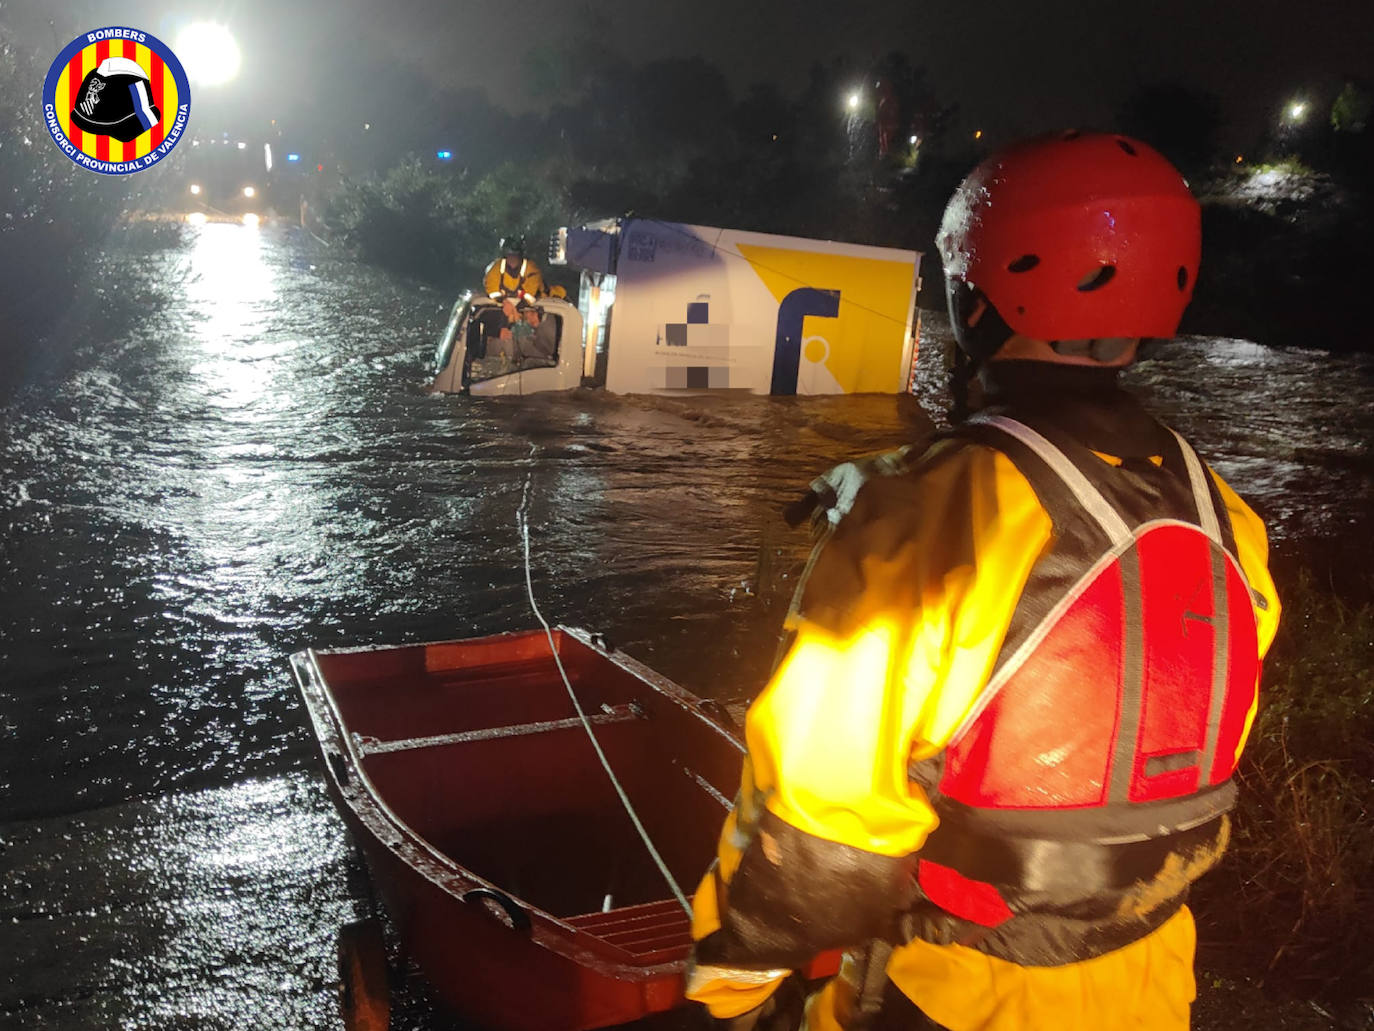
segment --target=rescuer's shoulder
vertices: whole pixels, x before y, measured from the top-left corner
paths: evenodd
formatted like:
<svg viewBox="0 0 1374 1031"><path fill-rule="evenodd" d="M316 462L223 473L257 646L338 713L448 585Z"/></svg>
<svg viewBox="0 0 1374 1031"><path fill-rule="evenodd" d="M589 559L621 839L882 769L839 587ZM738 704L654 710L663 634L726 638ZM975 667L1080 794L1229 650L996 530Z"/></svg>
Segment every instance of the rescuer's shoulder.
<svg viewBox="0 0 1374 1031"><path fill-rule="evenodd" d="M836 535L853 535L870 542L870 547L878 547L891 534L874 531L884 528L912 533L931 524L958 520L960 525L969 526L981 519L973 510L978 495L997 497L1008 489L1030 491L1030 485L1007 457L993 447L964 437L945 435L934 440L927 446L904 453L900 466L891 469L887 475L869 476L855 491L850 506L836 525Z"/></svg>
<svg viewBox="0 0 1374 1031"><path fill-rule="evenodd" d="M889 467L884 474L867 476L853 491L852 500L817 548L801 598L800 615L840 633L885 608L909 609L939 589L949 571L959 566L976 566L981 551L1004 545L1006 540L1033 540L1048 533L1048 522L1029 485L1006 457L989 447L966 440L947 437L906 453L899 466ZM1021 531L1019 513L1038 513L1041 518L1027 538Z"/></svg>

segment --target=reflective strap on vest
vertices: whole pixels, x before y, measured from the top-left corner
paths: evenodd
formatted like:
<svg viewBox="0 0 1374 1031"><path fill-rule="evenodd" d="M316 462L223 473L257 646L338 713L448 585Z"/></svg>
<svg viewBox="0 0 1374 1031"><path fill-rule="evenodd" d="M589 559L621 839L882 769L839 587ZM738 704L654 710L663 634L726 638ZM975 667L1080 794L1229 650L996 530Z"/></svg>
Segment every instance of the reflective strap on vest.
<svg viewBox="0 0 1374 1031"><path fill-rule="evenodd" d="M1204 533L1216 544L1222 544L1219 521L1206 480L1207 475L1200 460L1189 444L1176 431L1168 429L1175 439L1184 459L1199 518L1199 524Z"/></svg>
<svg viewBox="0 0 1374 1031"><path fill-rule="evenodd" d="M1017 439L1027 446L1059 476L1086 512L1091 515L1114 545L1131 538L1131 530L1113 507L1072 462L1054 445L1039 433L1022 423L1004 416L975 416L969 421L979 425L992 426Z"/></svg>
<svg viewBox="0 0 1374 1031"><path fill-rule="evenodd" d="M515 289L519 293L524 293L524 283L527 276L528 259L522 259L519 267ZM498 260L500 272L498 283L498 288L504 289L504 281L511 276L505 258L501 256Z"/></svg>

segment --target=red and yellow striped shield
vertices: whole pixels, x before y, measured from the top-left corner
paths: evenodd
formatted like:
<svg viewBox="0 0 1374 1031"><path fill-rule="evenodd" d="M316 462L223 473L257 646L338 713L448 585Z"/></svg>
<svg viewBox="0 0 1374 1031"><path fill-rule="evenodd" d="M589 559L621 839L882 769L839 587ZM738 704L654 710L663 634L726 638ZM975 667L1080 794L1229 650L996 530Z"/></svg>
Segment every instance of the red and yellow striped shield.
<svg viewBox="0 0 1374 1031"><path fill-rule="evenodd" d="M45 119L55 143L76 163L104 174L126 174L150 166L170 151L184 129L189 111L190 89L183 69L171 50L154 37L139 30L113 27L82 34L64 49L49 71L44 90ZM147 76L146 93L150 94L151 108L144 105L146 111L156 110L161 117L146 130L127 142L82 128L73 117L73 111L82 100L81 88L88 75L109 58L123 58L133 62Z"/></svg>

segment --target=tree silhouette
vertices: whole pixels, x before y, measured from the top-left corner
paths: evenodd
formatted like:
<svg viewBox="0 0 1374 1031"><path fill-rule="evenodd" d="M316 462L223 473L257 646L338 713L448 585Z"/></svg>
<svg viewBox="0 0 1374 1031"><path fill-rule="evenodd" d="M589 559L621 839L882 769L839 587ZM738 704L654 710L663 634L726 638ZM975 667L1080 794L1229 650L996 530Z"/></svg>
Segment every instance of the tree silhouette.
<svg viewBox="0 0 1374 1031"><path fill-rule="evenodd" d="M1126 99L1119 112L1118 124L1125 133L1138 137L1158 149L1186 174L1196 174L1206 170L1217 151L1217 131L1223 123L1220 104L1212 94L1179 83L1161 82L1143 86Z"/></svg>

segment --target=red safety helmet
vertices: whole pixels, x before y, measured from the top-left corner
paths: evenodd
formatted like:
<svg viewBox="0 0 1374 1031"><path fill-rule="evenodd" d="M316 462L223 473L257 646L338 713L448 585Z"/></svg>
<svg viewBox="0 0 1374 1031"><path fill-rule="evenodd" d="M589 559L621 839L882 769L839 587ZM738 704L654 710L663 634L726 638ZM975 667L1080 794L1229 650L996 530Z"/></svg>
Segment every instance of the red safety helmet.
<svg viewBox="0 0 1374 1031"><path fill-rule="evenodd" d="M1180 173L1157 151L1136 139L1114 134L1068 131L1025 141L985 160L965 178L946 206L937 242L943 261L955 334L964 350L978 358L989 357L1013 333L1047 341L1173 336L1193 292L1201 250L1200 208ZM965 322L980 294L1001 318L984 318L972 332Z"/></svg>

